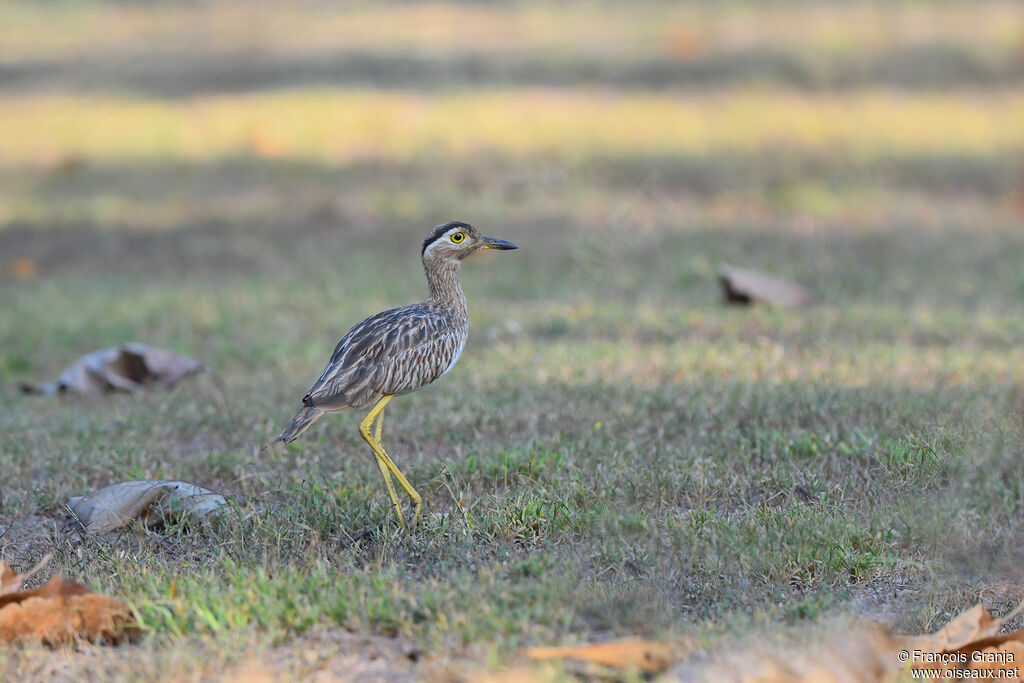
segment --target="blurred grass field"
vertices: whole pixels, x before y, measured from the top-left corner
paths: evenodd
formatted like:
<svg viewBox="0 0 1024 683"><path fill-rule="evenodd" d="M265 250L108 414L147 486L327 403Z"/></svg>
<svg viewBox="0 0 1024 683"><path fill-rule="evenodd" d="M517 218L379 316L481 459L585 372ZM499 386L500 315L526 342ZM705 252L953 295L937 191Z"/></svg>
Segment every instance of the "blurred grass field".
<svg viewBox="0 0 1024 683"><path fill-rule="evenodd" d="M997 612L1020 601L1024 438L1024 71L1024 25L1015 2L597 4L463 3L328 5L17 2L0 4L0 431L0 557L22 570L53 551L52 568L129 601L150 633L141 644L114 650L0 650L0 676L217 678L253 659L276 676L306 676L317 670L401 677L457 676L469 666L509 664L520 647L631 635L685 637L712 649L750 632L792 639L865 617L909 633L930 629L979 600ZM417 245L432 225L462 219L522 249L464 264L472 330L464 358L442 382L390 405L384 443L426 500L425 521L413 536L400 534L352 414L323 420L300 442L276 454L254 451L286 423L342 333L368 314L424 295ZM63 525L62 503L115 480L182 477L231 495L238 513L208 525L79 539ZM140 340L200 358L212 372L167 393L51 401L17 394L16 382L49 379L80 354L127 340ZM722 307L714 275L724 261L795 277L816 295L798 312ZM349 536L384 521L384 531L352 544Z"/></svg>

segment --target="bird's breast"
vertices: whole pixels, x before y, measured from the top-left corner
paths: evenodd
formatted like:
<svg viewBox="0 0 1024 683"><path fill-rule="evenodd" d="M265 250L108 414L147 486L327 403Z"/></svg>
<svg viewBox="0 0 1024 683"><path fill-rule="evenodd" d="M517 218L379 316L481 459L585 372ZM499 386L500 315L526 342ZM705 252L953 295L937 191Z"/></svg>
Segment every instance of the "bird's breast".
<svg viewBox="0 0 1024 683"><path fill-rule="evenodd" d="M439 379L448 373L455 365L463 352L468 336L468 331L464 331L459 337L458 342L450 362L444 370L440 374L437 379Z"/></svg>

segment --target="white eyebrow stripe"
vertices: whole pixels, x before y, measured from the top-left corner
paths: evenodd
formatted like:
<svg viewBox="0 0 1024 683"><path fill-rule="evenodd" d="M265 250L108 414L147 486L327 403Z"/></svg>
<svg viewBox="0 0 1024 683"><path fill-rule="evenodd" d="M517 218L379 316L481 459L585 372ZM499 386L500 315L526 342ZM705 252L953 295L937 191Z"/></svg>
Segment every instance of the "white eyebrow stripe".
<svg viewBox="0 0 1024 683"><path fill-rule="evenodd" d="M453 234L459 232L465 232L465 229L460 227L455 227L450 229L429 244L423 254L425 256L432 248L448 239Z"/></svg>

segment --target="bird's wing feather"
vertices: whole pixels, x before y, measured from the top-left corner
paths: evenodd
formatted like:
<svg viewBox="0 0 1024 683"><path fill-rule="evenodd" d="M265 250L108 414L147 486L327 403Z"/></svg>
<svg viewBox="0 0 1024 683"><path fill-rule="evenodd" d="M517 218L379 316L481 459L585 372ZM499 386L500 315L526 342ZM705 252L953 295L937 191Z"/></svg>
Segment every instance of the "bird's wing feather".
<svg viewBox="0 0 1024 683"><path fill-rule="evenodd" d="M330 361L318 380L303 399L303 403L329 409L366 406L385 394L405 393L429 384L448 369L461 348L460 333L448 315L420 304L383 311L363 321L351 329L337 345Z"/></svg>

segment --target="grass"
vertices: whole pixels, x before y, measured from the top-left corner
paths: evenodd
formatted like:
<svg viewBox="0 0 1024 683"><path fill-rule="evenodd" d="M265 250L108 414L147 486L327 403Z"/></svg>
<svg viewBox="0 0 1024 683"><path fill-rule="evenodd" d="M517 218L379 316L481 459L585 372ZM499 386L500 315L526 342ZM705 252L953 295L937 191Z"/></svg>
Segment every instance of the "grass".
<svg viewBox="0 0 1024 683"><path fill-rule="evenodd" d="M932 629L979 599L996 612L1019 601L1020 453L1024 442L1020 201L1021 99L1012 83L891 91L883 79L819 92L796 88L784 78L692 90L450 83L442 89L409 88L398 73L380 90L344 85L158 95L133 90L0 88L0 366L3 559L23 570L51 551L51 567L128 601L148 634L142 643L121 649L0 650L0 671L12 676L220 678L255 665L281 677L365 671L396 677L467 675L468 667L515 663L519 647L636 635L688 639L708 649L757 632L820 632L845 619L881 619L904 633ZM462 361L438 386L396 400L387 410L384 443L425 499L424 519L413 535L401 534L352 414L322 420L297 444L271 452L256 448L281 429L343 331L369 313L423 296L417 246L428 227L450 218L466 219L522 248L464 265L472 332ZM834 51L899 47L907 15L933 27L933 43L984 52L1009 4L881 9L857 6L709 5L694 19L721 26L711 51L728 51L752 20L763 19L765 43L788 46L795 11L835 26ZM113 481L152 477L186 479L227 493L232 509L219 520L83 537L63 525L62 503ZM15 382L50 379L82 352L134 338L195 356L211 371L168 392L50 400L18 395ZM96 31L95 17L117 17L110 41L131 53L135 28L180 32L179 13L211 13L211 31L228 41L232 8L81 4L1 7L24 27L55 20L68 30L41 35L40 58L72 57ZM725 261L794 277L815 293L811 305L795 311L722 307L714 272ZM522 5L427 7L400 5L358 19L413 12L490 23L591 11ZM646 49L615 18L587 14L614 59L642 59ZM444 20L430 33L396 37L448 55ZM651 19L676 10L651 4L635 15L637 37L662 29ZM556 64L542 29L521 28L538 60ZM29 43L1 41L11 62L30 61ZM294 51L294 33L280 30L265 40ZM984 18L977 35L963 28L963 11ZM818 33L793 50L825 51ZM315 21L310 41L327 40Z"/></svg>
<svg viewBox="0 0 1024 683"><path fill-rule="evenodd" d="M759 150L773 147L812 148L861 159L888 154L992 154L1022 145L1024 133L1018 123L1024 115L1024 98L1012 90L981 95L929 94L910 99L884 90L819 96L768 89L695 95L643 93L626 96L594 92L508 91L438 94L327 91L262 93L250 95L195 97L179 103L118 96L15 95L0 99L0 124L8 133L0 144L0 155L9 163L64 162L68 157L100 162L155 159L200 161L242 155L339 164L365 158L407 161L423 156L461 159L472 153L487 152L519 158L541 156L571 159L599 155L686 155Z"/></svg>
<svg viewBox="0 0 1024 683"><path fill-rule="evenodd" d="M950 2L934 5L906 2L877 4L828 2L809 7L793 4L706 3L699 5L669 5L653 2L628 8L579 2L561 3L557 8L538 2L507 3L497 7L439 3L385 4L375 6L323 3L304 10L264 3L247 6L229 3L188 6L159 5L122 7L115 3L55 2L42 7L30 2L7 2L1 10L0 33L4 58L38 58L39 54L66 57L96 54L95 36L102 31L106 49L121 48L137 51L161 42L169 48L188 42L199 50L228 52L272 45L279 50L332 50L339 45L375 51L390 47L398 51L507 53L512 52L553 54L564 58L591 53L627 56L667 53L682 56L747 47L784 46L821 54L850 53L927 41L999 49L1019 48L1024 40L1015 3L1003 0L982 3Z"/></svg>

